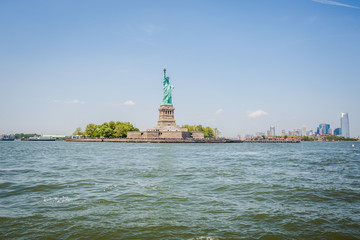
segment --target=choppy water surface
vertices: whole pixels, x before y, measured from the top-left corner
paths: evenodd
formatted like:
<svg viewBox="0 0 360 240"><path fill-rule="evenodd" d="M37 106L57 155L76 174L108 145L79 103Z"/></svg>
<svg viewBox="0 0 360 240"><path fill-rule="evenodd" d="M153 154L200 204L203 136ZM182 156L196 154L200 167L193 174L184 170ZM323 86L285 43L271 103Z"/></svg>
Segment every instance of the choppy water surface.
<svg viewBox="0 0 360 240"><path fill-rule="evenodd" d="M0 142L0 239L182 239L360 239L360 143L243 144L174 144L39 142L16 142Z"/></svg>

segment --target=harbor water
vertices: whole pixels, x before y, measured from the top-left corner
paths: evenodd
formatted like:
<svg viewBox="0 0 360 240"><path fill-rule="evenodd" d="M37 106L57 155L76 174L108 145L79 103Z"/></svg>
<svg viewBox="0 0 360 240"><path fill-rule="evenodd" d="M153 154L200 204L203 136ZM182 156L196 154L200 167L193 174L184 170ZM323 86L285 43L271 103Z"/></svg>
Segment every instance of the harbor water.
<svg viewBox="0 0 360 240"><path fill-rule="evenodd" d="M105 143L61 142L0 142L0 239L360 239L360 142L304 142L297 144L273 144L249 143L205 144Z"/></svg>

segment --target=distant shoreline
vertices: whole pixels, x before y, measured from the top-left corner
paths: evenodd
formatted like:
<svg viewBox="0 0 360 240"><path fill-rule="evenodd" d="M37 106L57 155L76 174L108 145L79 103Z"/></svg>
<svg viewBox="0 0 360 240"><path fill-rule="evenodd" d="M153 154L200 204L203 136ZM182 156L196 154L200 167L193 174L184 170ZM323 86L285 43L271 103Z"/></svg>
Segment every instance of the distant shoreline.
<svg viewBox="0 0 360 240"><path fill-rule="evenodd" d="M289 143L312 142L348 142L352 143L356 142L360 142L360 140L351 140L333 139L323 140L325 139L310 140L306 140L299 138L263 138L241 139L219 138L208 138L200 139L184 138L180 139L176 138L142 138L138 139L134 138L76 138L68 138L70 137L60 139L58 138L27 138L6 140L1 138L0 141L55 141L81 142L122 142L145 143Z"/></svg>
<svg viewBox="0 0 360 240"><path fill-rule="evenodd" d="M297 139L277 140L239 140L222 138L194 139L190 138L182 139L171 139L167 138L162 139L156 138L158 139L141 139L121 138L99 138L95 139L66 139L66 141L73 142L118 142L141 143L299 143L302 141Z"/></svg>

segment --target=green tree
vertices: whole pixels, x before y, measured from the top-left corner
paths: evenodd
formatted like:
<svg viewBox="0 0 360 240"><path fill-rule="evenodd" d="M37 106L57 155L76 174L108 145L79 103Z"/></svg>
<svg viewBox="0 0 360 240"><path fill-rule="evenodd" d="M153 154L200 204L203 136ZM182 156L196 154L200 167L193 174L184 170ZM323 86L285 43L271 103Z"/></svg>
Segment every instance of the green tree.
<svg viewBox="0 0 360 240"><path fill-rule="evenodd" d="M205 127L204 130L204 137L207 138L214 138L215 135L213 129L209 127Z"/></svg>
<svg viewBox="0 0 360 240"><path fill-rule="evenodd" d="M130 131L139 131L139 129L134 127L130 122L119 122L110 121L109 123L106 122L102 123L104 124L98 125L91 123L87 125L84 134L85 136L89 136L93 138L96 137L105 137L109 138L114 137L120 137L122 138L127 137L127 132Z"/></svg>
<svg viewBox="0 0 360 240"><path fill-rule="evenodd" d="M23 138L28 139L30 137L34 137L34 136L38 137L42 135L40 135L35 133L29 134L19 133L17 133L14 135L16 139L21 139Z"/></svg>
<svg viewBox="0 0 360 240"><path fill-rule="evenodd" d="M193 132L195 132L196 131L195 126L189 126L188 129L188 131Z"/></svg>
<svg viewBox="0 0 360 240"><path fill-rule="evenodd" d="M99 137L100 136L99 129L98 125L91 123L87 125L84 133L85 136L89 136L93 138L95 137Z"/></svg>
<svg viewBox="0 0 360 240"><path fill-rule="evenodd" d="M114 131L115 137L120 138L125 138L123 137L127 136L127 132L126 127L122 122L117 122L116 127L115 125L115 129Z"/></svg>
<svg viewBox="0 0 360 240"><path fill-rule="evenodd" d="M310 136L304 136L300 139L303 141L317 141L318 139L314 137Z"/></svg>
<svg viewBox="0 0 360 240"><path fill-rule="evenodd" d="M109 127L113 130L115 130L116 124L114 121L110 121L108 125L109 125Z"/></svg>
<svg viewBox="0 0 360 240"><path fill-rule="evenodd" d="M211 127L207 126L208 127L204 127L201 125L189 125L185 124L187 125L182 125L182 128L186 128L189 132L203 132L205 138L215 138L219 136L220 132L217 128L213 129Z"/></svg>
<svg viewBox="0 0 360 240"><path fill-rule="evenodd" d="M72 135L75 136L82 136L84 133L80 127L76 128L76 129L73 133Z"/></svg>
<svg viewBox="0 0 360 240"><path fill-rule="evenodd" d="M103 124L99 126L99 132L101 137L112 137L114 134L114 130L112 129L111 128L109 123L105 122Z"/></svg>
<svg viewBox="0 0 360 240"><path fill-rule="evenodd" d="M193 126L186 124L187 125L183 125L180 127L185 128L190 132L194 132L195 130L195 126Z"/></svg>
<svg viewBox="0 0 360 240"><path fill-rule="evenodd" d="M201 125L195 125L195 131L200 132L204 132L204 127Z"/></svg>
<svg viewBox="0 0 360 240"><path fill-rule="evenodd" d="M139 129L134 127L130 122L116 122L115 126L114 135L116 137L122 138L126 138L129 131L139 131Z"/></svg>
<svg viewBox="0 0 360 240"><path fill-rule="evenodd" d="M190 129L194 126L191 126L187 124L185 125L180 126L183 128L185 128L190 132L192 131Z"/></svg>
<svg viewBox="0 0 360 240"><path fill-rule="evenodd" d="M351 138L347 138L340 136L324 136L323 139L325 141L356 141L359 139Z"/></svg>

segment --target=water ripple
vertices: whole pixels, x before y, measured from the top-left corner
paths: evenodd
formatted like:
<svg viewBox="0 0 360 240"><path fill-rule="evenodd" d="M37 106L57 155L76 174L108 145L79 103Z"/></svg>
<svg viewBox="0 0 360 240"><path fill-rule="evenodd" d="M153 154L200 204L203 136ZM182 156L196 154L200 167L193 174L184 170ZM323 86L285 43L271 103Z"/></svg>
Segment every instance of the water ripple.
<svg viewBox="0 0 360 240"><path fill-rule="evenodd" d="M18 142L0 143L0 239L56 239L60 237L66 239L195 239L204 240L227 239L360 239L360 151L347 143L256 144L166 144L94 143L44 142Z"/></svg>

